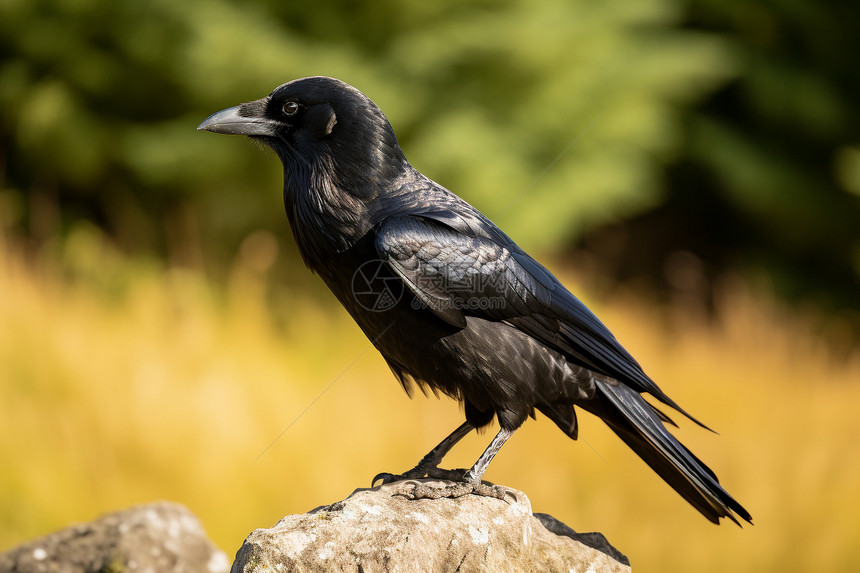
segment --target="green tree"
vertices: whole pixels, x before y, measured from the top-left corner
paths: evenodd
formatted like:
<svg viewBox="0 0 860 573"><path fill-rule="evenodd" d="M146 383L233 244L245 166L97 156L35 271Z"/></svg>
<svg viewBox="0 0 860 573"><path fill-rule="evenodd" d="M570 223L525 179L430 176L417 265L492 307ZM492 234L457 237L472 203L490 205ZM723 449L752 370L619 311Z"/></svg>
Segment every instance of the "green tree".
<svg viewBox="0 0 860 573"><path fill-rule="evenodd" d="M860 8L850 3L831 2L806 4L779 0L761 3L688 0L685 29L713 32L731 40L730 51L738 75L685 113L682 153L666 167L666 194L658 207L628 218L611 230L591 233L583 241L623 279L648 277L653 283L671 283L677 252L695 255L704 273L714 276L727 269L765 277L776 292L796 304L811 300L846 322L860 325L860 115L860 78L854 56L860 48L854 24L860 20Z"/></svg>
<svg viewBox="0 0 860 573"><path fill-rule="evenodd" d="M490 2L293 2L230 3L223 0L116 2L108 0L7 1L0 5L0 107L7 224L38 239L58 235L81 218L96 222L125 249L178 253L178 260L191 259L202 249L215 262L233 253L238 241L256 227L285 228L275 204L280 175L274 161L250 146L197 134L193 128L208 112L263 95L280 82L304 75L333 75L349 81L370 95L388 114L413 164L484 209L527 247L558 247L589 228L660 203L659 166L679 151L681 112L731 73L724 43L714 35L678 29L678 5L672 0L594 3L561 0Z"/></svg>

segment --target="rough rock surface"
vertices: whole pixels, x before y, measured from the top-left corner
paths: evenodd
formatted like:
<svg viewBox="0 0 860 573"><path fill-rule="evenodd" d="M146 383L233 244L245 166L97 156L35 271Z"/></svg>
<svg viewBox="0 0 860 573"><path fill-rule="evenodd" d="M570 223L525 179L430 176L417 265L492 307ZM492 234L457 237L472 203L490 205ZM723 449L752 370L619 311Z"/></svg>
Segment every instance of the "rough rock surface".
<svg viewBox="0 0 860 573"><path fill-rule="evenodd" d="M532 515L529 499L521 492L512 489L507 500L468 495L455 499L411 500L403 496L415 483L402 481L369 489L359 489L345 500L313 510L306 514L286 516L270 529L259 529L250 534L238 552L231 573L249 573L279 571L359 571L368 573L379 571L556 571L588 573L631 571L627 559L597 533L578 534L564 524L545 514Z"/></svg>
<svg viewBox="0 0 860 573"><path fill-rule="evenodd" d="M135 507L103 516L92 522L70 527L16 547L0 555L0 573L118 573L122 572L161 573L219 573L228 571L229 559L206 536L198 519L183 506L162 502Z"/></svg>

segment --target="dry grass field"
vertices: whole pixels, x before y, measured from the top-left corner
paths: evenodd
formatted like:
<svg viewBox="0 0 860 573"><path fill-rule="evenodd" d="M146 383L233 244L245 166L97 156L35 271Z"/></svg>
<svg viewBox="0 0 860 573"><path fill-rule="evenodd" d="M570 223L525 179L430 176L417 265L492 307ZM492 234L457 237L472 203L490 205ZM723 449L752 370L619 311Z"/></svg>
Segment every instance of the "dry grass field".
<svg viewBox="0 0 860 573"><path fill-rule="evenodd" d="M237 260L228 285L212 286L200 275L124 259L102 244L95 233L83 229L45 260L24 260L13 247L0 241L0 524L0 550L68 524L137 503L163 499L184 503L202 519L210 536L230 555L253 528L272 525L279 517L341 499L379 472L406 469L460 421L460 412L450 399L406 398L381 360L342 310L301 294L277 291L254 260ZM671 397L720 433L715 436L681 420L680 438L718 473L723 484L754 515L755 527L714 526L704 520L597 421L581 414L581 440L570 442L547 420L529 421L497 457L486 478L526 491L536 511L548 512L580 531L599 530L630 558L636 571L860 571L860 359L834 356L806 323L738 287L726 289L715 322L707 323L684 311L659 315L631 296L598 303L586 299ZM491 435L469 436L446 460L461 467L474 461Z"/></svg>

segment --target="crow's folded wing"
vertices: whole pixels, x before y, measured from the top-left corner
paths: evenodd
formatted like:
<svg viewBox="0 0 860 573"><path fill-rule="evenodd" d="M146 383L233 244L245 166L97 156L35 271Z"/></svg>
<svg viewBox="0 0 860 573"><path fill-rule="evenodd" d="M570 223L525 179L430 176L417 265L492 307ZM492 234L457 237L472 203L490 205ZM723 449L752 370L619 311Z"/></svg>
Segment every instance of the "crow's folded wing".
<svg viewBox="0 0 860 573"><path fill-rule="evenodd" d="M563 354L572 362L619 381L639 392L648 392L662 402L688 415L659 389L601 321L548 271L523 251L487 220L483 219L479 228L448 216L442 218L431 212L414 215L400 215L387 218L376 227L376 248L381 259L386 261L410 291L440 319L456 327L465 328L467 315L507 323Z"/></svg>

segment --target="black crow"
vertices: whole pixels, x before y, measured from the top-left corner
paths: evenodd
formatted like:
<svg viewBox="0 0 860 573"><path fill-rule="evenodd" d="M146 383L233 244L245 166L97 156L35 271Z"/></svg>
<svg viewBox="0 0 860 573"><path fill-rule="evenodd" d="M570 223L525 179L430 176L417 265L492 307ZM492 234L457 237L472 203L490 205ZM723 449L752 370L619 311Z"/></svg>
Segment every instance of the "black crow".
<svg viewBox="0 0 860 573"><path fill-rule="evenodd" d="M600 418L660 476L709 520L718 524L721 517L751 521L751 515L721 487L715 474L664 428L672 419L640 396L644 392L700 424L663 393L597 317L546 270L473 206L417 171L408 162L386 117L367 96L344 82L329 77L310 77L285 83L264 98L217 112L200 124L198 130L250 136L272 148L283 163L285 211L305 265L320 276L380 352L407 393L415 385L443 393L463 403L466 421L411 469L402 475L381 474L373 481L453 475L438 468L443 457L464 435L497 419L501 429L471 469L455 474L456 482L443 488L417 484L412 497L456 496L472 492L499 496L499 491L481 481L488 464L516 429L538 410L570 437L577 439L576 405Z"/></svg>

